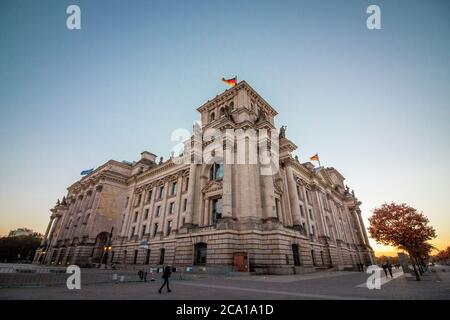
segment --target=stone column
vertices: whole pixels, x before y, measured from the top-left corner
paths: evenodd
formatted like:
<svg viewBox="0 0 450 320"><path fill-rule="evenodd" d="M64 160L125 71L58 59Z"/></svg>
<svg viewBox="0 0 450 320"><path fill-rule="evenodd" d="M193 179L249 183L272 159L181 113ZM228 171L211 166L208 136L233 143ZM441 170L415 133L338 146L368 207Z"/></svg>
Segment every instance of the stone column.
<svg viewBox="0 0 450 320"><path fill-rule="evenodd" d="M174 221L173 224L174 222L173 228L177 230L177 232L180 225L181 215L183 203L182 205L181 197L183 192L183 176L182 172L179 172L177 183L177 192L175 204L176 208L176 213L173 214L176 216L176 225Z"/></svg>
<svg viewBox="0 0 450 320"><path fill-rule="evenodd" d="M208 199L204 199L204 204L205 202L204 208L203 221L202 219L203 226L205 226L209 225L211 220L210 217L210 200Z"/></svg>
<svg viewBox="0 0 450 320"><path fill-rule="evenodd" d="M297 192L296 183L294 178L293 171L292 167L288 164L286 166L286 171L288 190L288 195L290 202L290 209L293 221L294 226L298 226L301 225L300 205Z"/></svg>
<svg viewBox="0 0 450 320"><path fill-rule="evenodd" d="M54 218L52 215L51 217L48 225L42 242L41 245L43 245L48 239L49 232L54 220Z"/></svg>
<svg viewBox="0 0 450 320"><path fill-rule="evenodd" d="M233 166L230 164L226 164L225 165L226 161L224 161L223 167L224 173L223 171L222 196L222 218L232 218L232 185L233 183L232 178L232 174Z"/></svg>
<svg viewBox="0 0 450 320"><path fill-rule="evenodd" d="M361 229L362 229L362 233L365 241L365 243L367 246L371 246L370 245L366 229L364 228L364 224L362 219L361 212L358 208L357 210L357 214Z"/></svg>
<svg viewBox="0 0 450 320"><path fill-rule="evenodd" d="M187 199L187 209L185 217L185 222L188 226L193 224L193 217L195 198L195 192L197 176L197 164L193 163L190 164L189 178Z"/></svg>
<svg viewBox="0 0 450 320"><path fill-rule="evenodd" d="M323 218L323 212L319 202L319 201L317 189L316 186L311 192L311 197L313 204L313 209L315 213L317 223L319 228L317 229L318 236L325 236L326 234L325 230L325 226Z"/></svg>
<svg viewBox="0 0 450 320"><path fill-rule="evenodd" d="M347 218L346 220L347 220L350 236L350 240L352 241L352 244L356 244L355 233L355 227L353 223L354 218L347 205L344 208L344 214L345 214Z"/></svg>
<svg viewBox="0 0 450 320"><path fill-rule="evenodd" d="M236 184L236 181L233 181L234 160L234 140L235 142L234 130L225 130L224 135L224 140L223 167L224 173L222 187L222 218L229 219L233 219L233 184Z"/></svg>
<svg viewBox="0 0 450 320"><path fill-rule="evenodd" d="M364 229L364 224L363 226L362 219L359 211L357 210L353 210L352 213L353 216L357 225L357 228L359 235L360 244L367 245L368 245L368 239Z"/></svg>
<svg viewBox="0 0 450 320"><path fill-rule="evenodd" d="M163 198L161 202L162 217L161 224L161 233L163 237L165 236L166 224L167 223L166 219L168 214L167 211L167 201L169 194L169 179L167 178L165 178L164 183L164 193Z"/></svg>
<svg viewBox="0 0 450 320"><path fill-rule="evenodd" d="M155 208L156 204L157 194L158 189L156 185L153 185L152 190L152 196L150 200L149 215L149 240L152 236L153 230L154 219L156 219L155 214Z"/></svg>
<svg viewBox="0 0 450 320"><path fill-rule="evenodd" d="M275 197L274 184L273 177L269 175L262 175L261 180L263 196L262 198L263 216L265 219L269 219L273 218L276 219L277 217L275 205Z"/></svg>
<svg viewBox="0 0 450 320"><path fill-rule="evenodd" d="M93 194L94 199L92 203L92 214L93 216L97 214L97 210L98 204L100 200L102 189L103 191L103 187L102 185L98 185L97 187L96 185L94 196ZM88 227L86 228L88 236L90 237L91 232L94 225L92 222L91 224L86 226ZM92 235L95 236L97 235Z"/></svg>

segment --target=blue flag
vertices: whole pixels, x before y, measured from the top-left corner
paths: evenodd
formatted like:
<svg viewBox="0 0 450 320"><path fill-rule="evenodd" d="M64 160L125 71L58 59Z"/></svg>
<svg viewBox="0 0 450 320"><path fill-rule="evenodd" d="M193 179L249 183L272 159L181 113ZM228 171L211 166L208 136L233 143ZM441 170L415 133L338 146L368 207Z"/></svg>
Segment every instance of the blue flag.
<svg viewBox="0 0 450 320"><path fill-rule="evenodd" d="M94 170L93 168L85 170L83 170L80 174L81 176L82 174L82 176L91 174Z"/></svg>

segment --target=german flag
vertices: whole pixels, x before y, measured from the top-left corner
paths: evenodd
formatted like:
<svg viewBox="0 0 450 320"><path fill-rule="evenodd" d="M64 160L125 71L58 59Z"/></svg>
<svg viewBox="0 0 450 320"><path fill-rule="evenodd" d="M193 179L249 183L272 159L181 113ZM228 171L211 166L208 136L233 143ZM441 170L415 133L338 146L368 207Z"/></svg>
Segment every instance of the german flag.
<svg viewBox="0 0 450 320"><path fill-rule="evenodd" d="M317 153L309 158L311 159L309 160L314 161L319 161L319 157Z"/></svg>
<svg viewBox="0 0 450 320"><path fill-rule="evenodd" d="M233 77L235 78L228 79L222 78L221 80L226 83L232 87L234 87L237 83L237 77Z"/></svg>

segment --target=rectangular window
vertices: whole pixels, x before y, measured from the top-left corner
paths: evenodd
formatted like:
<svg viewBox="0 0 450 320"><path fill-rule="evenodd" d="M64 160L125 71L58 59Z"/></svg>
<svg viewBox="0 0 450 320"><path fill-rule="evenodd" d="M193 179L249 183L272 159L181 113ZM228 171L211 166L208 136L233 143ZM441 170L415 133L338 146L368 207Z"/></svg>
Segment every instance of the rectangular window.
<svg viewBox="0 0 450 320"><path fill-rule="evenodd" d="M212 223L215 224L222 216L222 198L212 199Z"/></svg>
<svg viewBox="0 0 450 320"><path fill-rule="evenodd" d="M169 214L173 214L174 212L174 202L171 202L169 205Z"/></svg>
<svg viewBox="0 0 450 320"><path fill-rule="evenodd" d="M189 177L186 178L186 179L184 191L188 191L189 179Z"/></svg>
<svg viewBox="0 0 450 320"><path fill-rule="evenodd" d="M304 212L303 207L304 206L300 205L300 209L301 217L304 217Z"/></svg>
<svg viewBox="0 0 450 320"><path fill-rule="evenodd" d="M134 219L134 220L132 221L137 222L138 216L138 212L135 212Z"/></svg>
<svg viewBox="0 0 450 320"><path fill-rule="evenodd" d="M141 237L144 237L146 229L146 225L144 225L143 224L142 229Z"/></svg>
<svg viewBox="0 0 450 320"><path fill-rule="evenodd" d="M325 194L322 194L322 199L324 204L324 208L327 210L329 210L329 208L327 198Z"/></svg>
<svg viewBox="0 0 450 320"><path fill-rule="evenodd" d="M298 198L300 199L301 197L300 187L298 185L296 186Z"/></svg>
<svg viewBox="0 0 450 320"><path fill-rule="evenodd" d="M144 210L145 213L144 214L144 220L148 219L149 211L148 207L146 210L145 208L145 212Z"/></svg>
<svg viewBox="0 0 450 320"><path fill-rule="evenodd" d="M313 218L312 209L308 209L309 215L311 220L315 220Z"/></svg>
<svg viewBox="0 0 450 320"><path fill-rule="evenodd" d="M183 204L183 212L185 212L187 208L187 198L185 198Z"/></svg>
<svg viewBox="0 0 450 320"><path fill-rule="evenodd" d="M171 195L175 195L176 193L177 186L177 182L173 182L172 184Z"/></svg>
<svg viewBox="0 0 450 320"><path fill-rule="evenodd" d="M131 230L131 237L134 236L135 232L135 227L133 226Z"/></svg>
<svg viewBox="0 0 450 320"><path fill-rule="evenodd" d="M210 180L219 180L223 178L223 165L219 163L216 163L212 165L210 169Z"/></svg>
<svg viewBox="0 0 450 320"><path fill-rule="evenodd" d="M314 237L315 233L315 226L312 226L311 229L311 233Z"/></svg>
<svg viewBox="0 0 450 320"><path fill-rule="evenodd" d="M149 264L150 258L150 249L147 249L146 254L146 256L144 264Z"/></svg>
<svg viewBox="0 0 450 320"><path fill-rule="evenodd" d="M152 190L150 190L149 192L148 190L146 202L149 203L151 202L152 194Z"/></svg>
<svg viewBox="0 0 450 320"><path fill-rule="evenodd" d="M167 235L168 237L171 233L172 227L172 220L170 220L169 222L168 220L167 229Z"/></svg>
<svg viewBox="0 0 450 320"><path fill-rule="evenodd" d="M156 217L159 217L160 216L160 212L161 206L157 206L156 211Z"/></svg>
<svg viewBox="0 0 450 320"><path fill-rule="evenodd" d="M160 250L160 259L159 264L162 265L164 264L165 250L166 249L162 248Z"/></svg>
<svg viewBox="0 0 450 320"><path fill-rule="evenodd" d="M135 207L136 205L136 207L140 205L142 198L142 194L139 194L136 199Z"/></svg>
<svg viewBox="0 0 450 320"><path fill-rule="evenodd" d="M279 212L280 212L279 208L280 202L280 200L276 198L275 201L275 205L276 213L278 220L280 217Z"/></svg>
<svg viewBox="0 0 450 320"><path fill-rule="evenodd" d="M155 237L158 231L158 223L156 223L154 224L153 233L152 237Z"/></svg>
<svg viewBox="0 0 450 320"><path fill-rule="evenodd" d="M294 244L292 246L293 256L294 264L295 266L299 266L301 265L300 260L299 248L298 245Z"/></svg>
<svg viewBox="0 0 450 320"><path fill-rule="evenodd" d="M162 199L164 194L164 186L161 186L159 190L159 199Z"/></svg>
<svg viewBox="0 0 450 320"><path fill-rule="evenodd" d="M308 190L306 190L306 198L309 204L310 202L311 204L310 194Z"/></svg>

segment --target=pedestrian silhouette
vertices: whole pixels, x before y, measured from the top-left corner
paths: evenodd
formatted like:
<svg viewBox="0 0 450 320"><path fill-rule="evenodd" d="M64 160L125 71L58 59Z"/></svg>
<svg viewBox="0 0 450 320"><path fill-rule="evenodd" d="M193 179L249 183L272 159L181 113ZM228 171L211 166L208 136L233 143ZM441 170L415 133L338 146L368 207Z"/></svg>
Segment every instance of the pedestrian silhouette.
<svg viewBox="0 0 450 320"><path fill-rule="evenodd" d="M390 262L388 260L387 264L387 268L391 277L392 279L393 277L392 270L392 266Z"/></svg>
<svg viewBox="0 0 450 320"><path fill-rule="evenodd" d="M167 292L171 292L169 285L169 279L171 275L171 268L170 266L166 266L164 270L162 278L164 279L164 281L158 292L161 294L161 290L167 285Z"/></svg>
<svg viewBox="0 0 450 320"><path fill-rule="evenodd" d="M388 276L387 271L387 262L385 261L382 265L382 267L386 277Z"/></svg>

